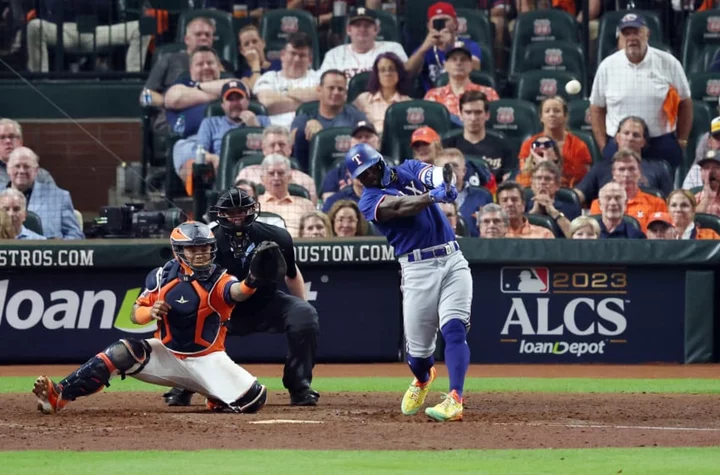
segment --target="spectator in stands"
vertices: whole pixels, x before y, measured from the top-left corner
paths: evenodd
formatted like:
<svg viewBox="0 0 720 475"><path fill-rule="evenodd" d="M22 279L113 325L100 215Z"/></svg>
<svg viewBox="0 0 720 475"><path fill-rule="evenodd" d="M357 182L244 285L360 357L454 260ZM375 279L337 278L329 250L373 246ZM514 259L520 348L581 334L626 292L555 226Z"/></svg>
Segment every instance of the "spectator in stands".
<svg viewBox="0 0 720 475"><path fill-rule="evenodd" d="M395 54L390 52L380 54L374 62L367 86L367 91L360 94L353 103L359 110L365 113L369 120L373 123L379 134L383 131L385 113L390 106L397 103L412 100L408 95L410 85L408 76L401 59Z"/></svg>
<svg viewBox="0 0 720 475"><path fill-rule="evenodd" d="M293 153L303 171L309 170L309 144L315 134L324 128L337 127L350 127L360 121L369 121L365 115L352 105L346 104L347 98L347 79L341 71L332 69L323 72L318 86L319 102L318 109L308 113L302 113L296 116L291 126L291 136L294 143Z"/></svg>
<svg viewBox="0 0 720 475"><path fill-rule="evenodd" d="M467 91L478 91L482 92L486 95L487 101L494 101L499 100L499 96L493 88L473 83L470 79L470 74L473 65L472 60L472 52L467 48L463 42L457 41L454 46L447 51L446 55L445 68L448 74L448 85L431 89L425 94L425 100L442 103L449 111L455 123L461 124L459 105L460 96Z"/></svg>
<svg viewBox="0 0 720 475"><path fill-rule="evenodd" d="M587 146L582 140L567 129L568 109L566 101L561 96L553 96L542 100L540 107L540 121L543 126L543 131L531 137L524 141L519 152L520 168L522 169L525 162L531 155L531 147L535 140L542 136L550 137L557 145L563 158L563 186L571 187L580 182L590 169L592 162L590 151Z"/></svg>
<svg viewBox="0 0 720 475"><path fill-rule="evenodd" d="M44 240L47 238L28 229L24 225L27 215L27 201L25 195L21 192L13 188L6 188L0 192L0 210L4 216L8 218L12 232L10 239L35 240Z"/></svg>
<svg viewBox="0 0 720 475"><path fill-rule="evenodd" d="M84 235L76 218L70 195L67 191L49 183L43 183L36 181L38 166L38 157L32 150L26 147L18 147L11 153L8 163L8 171L10 179L7 187L23 193L27 201L27 209L37 214L41 221L43 228L43 235L47 238L70 239L83 239Z"/></svg>
<svg viewBox="0 0 720 475"><path fill-rule="evenodd" d="M599 239L601 231L597 220L588 216L580 216L572 220L570 227L570 235L572 239Z"/></svg>
<svg viewBox="0 0 720 475"><path fill-rule="evenodd" d="M648 220L647 239L652 240L672 240L677 239L677 231L669 214L665 212L656 212L651 215Z"/></svg>
<svg viewBox="0 0 720 475"><path fill-rule="evenodd" d="M265 193L258 198L262 210L280 215L285 221L288 230L293 238L299 235L299 221L304 214L315 209L311 200L302 197L290 195L289 188L291 173L291 164L288 158L279 154L272 154L265 157L262 163L264 176L263 181Z"/></svg>
<svg viewBox="0 0 720 475"><path fill-rule="evenodd" d="M702 160L697 164L701 167L701 174L703 185L702 191L694 195L697 203L696 212L712 214L720 217L720 197L718 196L720 189L720 155L717 154Z"/></svg>
<svg viewBox="0 0 720 475"><path fill-rule="evenodd" d="M720 239L720 235L712 229L700 228L695 221L697 207L697 203L692 193L686 190L679 189L672 192L668 198L668 207L671 218L677 233L677 239L717 240Z"/></svg>
<svg viewBox="0 0 720 475"><path fill-rule="evenodd" d="M694 163L689 170L683 183L682 188L690 190L703 185L701 173L700 161L717 154L720 147L720 117L716 117L711 122L710 131L702 136L698 139Z"/></svg>
<svg viewBox="0 0 720 475"><path fill-rule="evenodd" d="M19 147L23 146L23 142L22 127L17 121L6 118L0 118L0 187L6 184L9 180L7 169L7 162L12 151ZM43 168L39 168L36 179L37 182L55 185L55 181L48 171Z"/></svg>
<svg viewBox="0 0 720 475"><path fill-rule="evenodd" d="M620 183L610 182L602 187L599 193L599 204L601 215L599 223L601 231L600 236L601 239L617 238L646 239L646 237L644 233L624 220L627 207L627 193L624 187Z"/></svg>
<svg viewBox="0 0 720 475"><path fill-rule="evenodd" d="M101 24L105 19L112 18L113 8L111 2L92 2L88 1L64 2L62 8L57 7L60 0L46 0L38 3L35 12L36 17L29 21L26 27L27 41L28 70L32 72L48 72L48 46L57 46L57 23L62 20L63 38L62 48L68 52L88 53L111 46L128 46L125 67L128 72L142 72L151 36L141 36L139 20L113 24ZM79 34L76 18L89 10L101 23L95 29L95 34Z"/></svg>
<svg viewBox="0 0 720 475"><path fill-rule="evenodd" d="M15 239L17 234L13 225L11 219L2 207L2 202L0 197L0 240L8 240Z"/></svg>
<svg viewBox="0 0 720 475"><path fill-rule="evenodd" d="M358 203L364 189L362 183L357 179L353 179L350 185L345 186L335 193L330 196L323 202L323 206L322 208L323 212L328 213L334 204L340 201L352 201Z"/></svg>
<svg viewBox="0 0 720 475"><path fill-rule="evenodd" d="M493 176L485 176L480 168L473 171L480 176L480 185L485 186L490 189L510 175L516 165L516 161L512 154L510 147L503 140L492 134L487 134L486 123L489 119L489 101L485 93L475 90L470 90L463 93L459 100L460 118L463 123L463 133L445 138L442 142L443 147L450 148L456 148L466 155L482 158L486 163Z"/></svg>
<svg viewBox="0 0 720 475"><path fill-rule="evenodd" d="M270 125L263 130L262 149L263 156L268 156L272 154L278 154L290 158L292 149L290 143L290 134L287 128L275 125ZM291 183L299 185L305 188L309 193L311 201L316 204L318 199L315 182L309 175L299 170L292 169L291 174ZM236 180L246 180L254 184L261 184L263 181L263 169L262 165L250 165L242 168L237 175Z"/></svg>
<svg viewBox="0 0 720 475"><path fill-rule="evenodd" d="M532 173L536 166L544 162L550 162L556 165L560 170L564 170L564 158L557 143L551 138L547 136L541 135L532 142L529 156L525 159L523 167L520 172L514 177L514 181L524 187L529 187L532 182ZM567 182L564 174L561 178L561 186L569 187L571 183Z"/></svg>
<svg viewBox="0 0 720 475"><path fill-rule="evenodd" d="M435 159L442 150L441 138L435 130L428 126L423 126L415 130L411 136L411 146L413 153L413 158L422 162L430 164L434 164Z"/></svg>
<svg viewBox="0 0 720 475"><path fill-rule="evenodd" d="M241 67L235 72L235 76L241 79L245 83L249 90L253 90L256 83L262 75L269 71L278 71L282 68L280 60L269 61L266 57L265 52L266 45L257 27L253 25L247 25L238 32L238 48L241 58Z"/></svg>
<svg viewBox="0 0 720 475"><path fill-rule="evenodd" d="M350 39L350 43L332 48L326 54L320 70L324 73L331 70L338 70L343 72L349 81L357 73L371 70L376 59L381 54L387 52L395 53L405 64L408 59L403 47L398 42L384 41L376 41L379 28L376 22L376 13L367 7L354 8L350 11L347 29L347 33Z"/></svg>
<svg viewBox="0 0 720 475"><path fill-rule="evenodd" d="M302 9L307 11L313 15L316 19L318 27L328 26L333 18L333 0L287 0L287 9ZM366 8L376 10L381 8L381 0L365 0L364 5ZM358 3L354 0L346 0L347 6L354 7Z"/></svg>
<svg viewBox="0 0 720 475"><path fill-rule="evenodd" d="M241 80L231 80L223 85L221 91L221 106L225 114L221 116L208 117L203 119L199 128L197 136L179 141L174 145L173 156L174 166L176 172L187 186L192 176L192 167L194 163L198 147L203 147L205 154L205 160L217 170L219 165L219 156L224 135L229 131L236 128L251 127L264 127L270 124L269 118L265 116L256 116L248 107L250 94Z"/></svg>
<svg viewBox="0 0 720 475"><path fill-rule="evenodd" d="M196 134L204 117L207 104L220 99L222 87L232 79L220 79L220 63L216 52L211 47L199 46L192 53L190 61L190 76L181 77L167 91L164 98L167 122L171 132L180 137L186 138Z"/></svg>
<svg viewBox="0 0 720 475"><path fill-rule="evenodd" d="M267 71L256 81L252 91L260 103L267 108L272 124L290 128L299 105L318 100L319 73L310 68L312 60L312 41L306 33L298 32L289 36L287 43L280 53L281 71Z"/></svg>
<svg viewBox="0 0 720 475"><path fill-rule="evenodd" d="M604 59L599 66L593 85L590 99L592 127L596 141L607 160L617 151L617 144L611 137L618 130L620 120L630 115L637 115L643 118L648 125L650 138L647 156L665 159L675 168L683 161L683 150L686 146L692 123L693 108L688 82L681 63L669 53L648 45L649 31L644 18L635 12L628 12L619 22L618 29L625 40L626 47Z"/></svg>
<svg viewBox="0 0 720 475"><path fill-rule="evenodd" d="M448 203L439 203L438 205L448 220L454 232L456 237L462 237L458 225L459 221L458 216L458 208L457 203L453 202ZM478 229L476 233L479 237L479 224ZM474 213L477 213L477 209Z"/></svg>
<svg viewBox="0 0 720 475"><path fill-rule="evenodd" d="M637 153L629 149L620 149L612 158L612 174L614 182L623 186L626 192L625 196L626 214L635 218L640 224L644 232L647 228L647 220L654 212L667 212L667 205L663 199L640 190L641 173L640 169L641 159ZM590 214L599 214L601 209L601 203L596 199L590 206Z"/></svg>
<svg viewBox="0 0 720 475"><path fill-rule="evenodd" d="M145 87L151 91L153 106L160 108L164 107L164 93L182 76L190 73L190 58L195 49L201 46L210 48L213 44L213 40L215 32L215 23L207 17L196 17L187 24L184 39L186 49L161 55L150 71ZM164 114L158 114L156 121L165 124ZM160 126L154 123L154 130L158 131ZM141 90L140 99L141 105L143 100Z"/></svg>
<svg viewBox="0 0 720 475"><path fill-rule="evenodd" d="M491 203L481 208L478 212L478 217L479 233L481 238L490 239L504 238L514 236L506 236L510 225L509 218L505 210L499 205Z"/></svg>
<svg viewBox="0 0 720 475"><path fill-rule="evenodd" d="M527 203L526 208L526 212L530 214L536 214L548 216L555 221L567 238L571 237L570 227L572 220L581 215L581 211L580 207L569 202L565 201L559 200L556 195L560 187L561 179L561 172L558 166L548 160L537 165L532 173L532 183L531 188L533 192L533 196Z"/></svg>
<svg viewBox="0 0 720 475"><path fill-rule="evenodd" d="M245 179L236 179L234 186L239 189L245 191L250 196L257 201L258 195L258 191L256 183Z"/></svg>
<svg viewBox="0 0 720 475"><path fill-rule="evenodd" d="M454 6L447 2L437 2L429 7L427 13L428 20L427 25L428 34L423 42L408 59L406 69L413 75L421 74L424 87L426 91L434 87L436 82L445 71L446 51L454 47L458 41L464 44L471 55L472 69L481 69L481 49L475 41L468 39L458 40L457 35L458 29L457 14ZM434 22L444 21L444 27L440 30L433 28Z"/></svg>
<svg viewBox="0 0 720 475"><path fill-rule="evenodd" d="M511 238L532 239L553 239L555 236L550 230L543 227L530 224L527 218L524 214L526 207L523 188L516 183L510 181L499 185L497 193L497 202L508 217L508 225L505 237Z"/></svg>
<svg viewBox="0 0 720 475"><path fill-rule="evenodd" d="M368 235L368 223L365 219L360 210L357 202L350 200L339 200L330 208L327 214L332 226L333 234L337 237L349 237L364 236Z"/></svg>
<svg viewBox="0 0 720 475"><path fill-rule="evenodd" d="M320 211L314 210L303 215L300 220L299 229L299 238L329 238L333 237L331 224L327 215Z"/></svg>
<svg viewBox="0 0 720 475"><path fill-rule="evenodd" d="M636 116L627 116L620 122L618 133L615 138L620 149L628 149L634 151L638 156L642 157L649 138L647 126L644 120ZM590 203L597 198L599 189L604 185L612 180L612 160L602 160L598 163L595 163L582 181L576 185L575 191L580 195L581 202ZM649 158L641 160L640 166L641 172L641 184L650 188L654 188L661 191L667 195L673 190L673 180L668 170L667 164L660 160Z"/></svg>
<svg viewBox="0 0 720 475"><path fill-rule="evenodd" d="M456 186L458 193L456 201L459 213L467 225L471 237L479 237L479 232L478 225L476 221L475 212L481 207L492 202L492 196L488 193L482 192L478 187L466 186L465 176L466 170L466 163L465 158L462 152L455 148L447 148L442 150L435 161L435 166L442 167L446 164L451 164L456 178Z"/></svg>

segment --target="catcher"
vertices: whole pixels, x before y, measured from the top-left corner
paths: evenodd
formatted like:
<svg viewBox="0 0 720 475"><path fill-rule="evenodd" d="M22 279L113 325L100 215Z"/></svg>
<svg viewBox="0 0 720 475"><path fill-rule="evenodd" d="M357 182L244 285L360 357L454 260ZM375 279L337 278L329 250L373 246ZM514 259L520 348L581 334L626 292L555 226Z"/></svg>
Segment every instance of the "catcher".
<svg viewBox="0 0 720 475"><path fill-rule="evenodd" d="M231 316L235 303L248 300L266 280L275 278L278 272L285 273L285 262L276 243L262 243L250 265L250 271L242 283L214 263L218 243L209 226L203 223L188 221L174 229L170 239L175 259L150 272L146 279L146 288L134 305L131 320L141 325L157 319L158 328L153 338L145 340L123 339L112 344L56 385L46 376L40 376L35 382L33 392L38 398L38 410L50 415L61 410L72 400L101 391L115 375L130 376L149 383L166 386L178 385L205 395L208 408L217 412L255 413L266 403L267 390L255 377L233 362L225 352L226 323ZM275 265L273 272L268 271L273 261Z"/></svg>
<svg viewBox="0 0 720 475"><path fill-rule="evenodd" d="M218 240L218 263L227 269L229 273L241 279L249 273L255 275L262 270L252 268L264 248L262 243L268 241L278 244L286 261L284 280L291 295L278 290L276 282L266 278L251 297L235 307L232 318L228 323L228 335L245 335L258 332L283 333L287 334L288 352L283 377L283 384L290 394L290 404L298 406L316 406L319 396L311 387L319 329L318 314L314 307L306 301L304 279L296 265L292 238L286 230L257 220L260 211L258 203L244 190L232 188L222 194L211 211L215 220L210 225ZM179 385L164 395L165 401L172 406L190 405L193 389ZM269 271L274 272L276 256L269 255L259 262L268 262Z"/></svg>

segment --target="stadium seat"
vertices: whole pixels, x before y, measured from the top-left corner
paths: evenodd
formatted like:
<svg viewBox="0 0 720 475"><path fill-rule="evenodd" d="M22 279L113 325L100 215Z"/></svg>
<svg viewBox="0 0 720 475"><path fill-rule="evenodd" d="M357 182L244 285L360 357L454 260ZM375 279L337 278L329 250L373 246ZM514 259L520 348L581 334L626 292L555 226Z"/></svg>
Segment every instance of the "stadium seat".
<svg viewBox="0 0 720 475"><path fill-rule="evenodd" d="M310 199L310 193L306 188L301 185L294 183L288 183L288 191L289 195L294 196ZM256 184L258 195L264 194L266 190L264 184Z"/></svg>
<svg viewBox="0 0 720 475"><path fill-rule="evenodd" d="M299 106L296 112L296 116L302 114L302 113L311 114L315 112L319 107L319 101L312 101L310 102L304 103Z"/></svg>
<svg viewBox="0 0 720 475"><path fill-rule="evenodd" d="M711 229L720 234L720 217L712 214L702 213L696 213L695 218L695 223L701 228Z"/></svg>
<svg viewBox="0 0 720 475"><path fill-rule="evenodd" d="M265 223L274 225L286 229L286 223L283 217L276 213L264 211L259 211L257 221Z"/></svg>
<svg viewBox="0 0 720 475"><path fill-rule="evenodd" d="M224 112L221 105L221 101L214 101L207 106L205 113L205 117L221 116L224 115ZM267 116L268 114L267 110L264 105L258 102L250 100L248 106L248 110L249 110L257 115L263 115Z"/></svg>
<svg viewBox="0 0 720 475"><path fill-rule="evenodd" d="M407 2L405 14L406 22L407 44L405 46L406 51L413 51L420 45L427 35L427 11L430 6L438 1L436 0L412 0L411 2ZM477 0L452 0L451 2L456 9L462 9L477 10Z"/></svg>
<svg viewBox="0 0 720 475"><path fill-rule="evenodd" d="M503 133L507 138L508 142L511 146L514 158L518 155L522 142L531 136L542 131L541 125L539 121L537 109L533 103L516 99L501 99L490 103L490 118L486 124L487 130L491 130Z"/></svg>
<svg viewBox="0 0 720 475"><path fill-rule="evenodd" d="M461 39L471 39L483 47L483 53L494 44L494 26L485 11L474 8L456 8L458 27L457 37ZM492 52L492 48L486 51Z"/></svg>
<svg viewBox="0 0 720 475"><path fill-rule="evenodd" d="M693 122L688 141L688 145L686 151L686 158L684 166L684 174L688 171L694 160L698 141L703 135L709 131L710 122L715 115L715 108L711 108L706 102L702 102L697 100L693 100Z"/></svg>
<svg viewBox="0 0 720 475"><path fill-rule="evenodd" d="M226 189L232 186L235 176L233 173L237 167L237 163L245 156L259 154L262 147L262 138L263 128L246 127L231 130L227 132L223 138L220 155L218 173L218 180L216 180L216 189Z"/></svg>
<svg viewBox="0 0 720 475"><path fill-rule="evenodd" d="M393 104L386 110L381 151L384 155L388 155L399 161L412 157L412 151L410 147L410 139L413 132L418 128L424 126L429 126L441 135L451 128L450 115L446 107L440 103L422 100L414 100Z"/></svg>
<svg viewBox="0 0 720 475"><path fill-rule="evenodd" d="M619 22L627 13L635 13L643 16L647 23L650 34L649 40L649 44L654 47L659 47L667 43L667 39L663 33L662 24L660 18L656 12L644 10L633 10L629 11L624 9L617 11L610 11L603 14L599 22L598 39L598 47L597 64L599 65L602 60L617 50L618 33L617 28Z"/></svg>
<svg viewBox="0 0 720 475"><path fill-rule="evenodd" d="M594 136L591 131L571 129L570 132L575 135L579 138L587 145L590 152L593 164L598 163L602 158L602 152L597 145L595 141Z"/></svg>
<svg viewBox="0 0 720 475"><path fill-rule="evenodd" d="M188 47L182 42L178 43L167 43L160 46L156 47L152 55L151 62L151 67L155 65L157 62L163 55L185 50Z"/></svg>
<svg viewBox="0 0 720 475"><path fill-rule="evenodd" d="M556 238L564 238L564 234L557 224L554 220L548 216L536 214L526 214L525 216L527 217L530 224L543 227L551 231Z"/></svg>
<svg viewBox="0 0 720 475"><path fill-rule="evenodd" d="M23 224L27 229L43 236L43 229L41 219L35 212L26 209L26 216L25 220Z"/></svg>
<svg viewBox="0 0 720 475"><path fill-rule="evenodd" d="M458 237L469 237L469 233L467 225L465 221L459 213L457 215L457 223L455 232Z"/></svg>
<svg viewBox="0 0 720 475"><path fill-rule="evenodd" d="M518 71L526 48L533 43L544 41L559 41L578 42L578 24L574 17L562 10L554 9L542 9L518 15L514 29L509 72L510 76L514 76Z"/></svg>
<svg viewBox="0 0 720 475"><path fill-rule="evenodd" d="M690 70L697 61L703 57L706 48L712 46L720 46L720 11L716 10L708 10L710 11L697 12L689 16L685 24L681 53L681 62L686 71Z"/></svg>
<svg viewBox="0 0 720 475"><path fill-rule="evenodd" d="M328 171L338 164L338 162L344 159L345 154L350 147L352 128L348 127L334 127L319 131L312 139L310 144L309 163L310 175L315 182L318 189L320 189L324 178Z"/></svg>
<svg viewBox="0 0 720 475"><path fill-rule="evenodd" d="M568 102L568 115L567 128L575 130L581 130L591 132L592 130L590 112L590 101L583 99L575 99Z"/></svg>
<svg viewBox="0 0 720 475"><path fill-rule="evenodd" d="M236 165L235 169L233 172L233 179L244 167L256 165L260 165L265 158L262 153L253 153L255 154L246 155L241 158ZM291 168L294 170L299 170L300 168L296 158L290 157Z"/></svg>
<svg viewBox="0 0 720 475"><path fill-rule="evenodd" d="M582 78L578 75L565 71L545 71L541 70L524 72L517 75L517 86L515 98L535 103L539 105L545 98L558 95L568 101L577 96L572 96L566 92L565 85L570 81L574 79L582 82ZM581 93L581 98L584 94L585 93Z"/></svg>
<svg viewBox="0 0 720 475"><path fill-rule="evenodd" d="M643 192L654 196L660 198L664 201L665 201L667 197L665 195L662 191L656 188L650 187L640 186L639 189Z"/></svg>
<svg viewBox="0 0 720 475"><path fill-rule="evenodd" d="M696 101L702 101L708 104L711 108L716 108L718 105L718 99L720 95L720 73L699 72L701 73L688 74L688 78L692 99Z"/></svg>
<svg viewBox="0 0 720 475"><path fill-rule="evenodd" d="M528 45L525 49L523 60L519 63L517 73L539 70L552 71L564 71L575 74L583 85L588 85L586 66L586 60L581 47L578 43L574 42L560 41L545 41Z"/></svg>
<svg viewBox="0 0 720 475"><path fill-rule="evenodd" d="M555 195L555 199L564 203L567 203L578 208L578 209L582 209L582 207L579 196L577 194L573 189L569 188L559 188Z"/></svg>
<svg viewBox="0 0 720 475"><path fill-rule="evenodd" d="M470 80L474 83L479 85L491 87L496 90L497 90L496 82L493 75L487 72L478 70L473 70L470 74ZM435 87L441 87L447 85L449 80L447 73L442 73L435 82Z"/></svg>
<svg viewBox="0 0 720 475"><path fill-rule="evenodd" d="M216 29L213 47L217 52L221 58L231 63L235 69L238 67L238 60L237 39L234 30L231 13L215 9L198 9L196 10L187 10L182 12L179 16L176 42L182 43L184 39L186 26L193 19L197 17L206 17L212 19L215 23Z"/></svg>
<svg viewBox="0 0 720 475"><path fill-rule="evenodd" d="M351 103L362 93L367 91L368 82L370 77L371 73L370 71L365 71L357 74L353 76L349 83L348 88L348 95L347 102Z"/></svg>
<svg viewBox="0 0 720 475"><path fill-rule="evenodd" d="M634 227L638 230L642 231L642 228L636 218L633 217L628 215L624 215L623 220L625 223ZM599 222L600 222L602 218L602 214L595 214L590 216L595 219Z"/></svg>
<svg viewBox="0 0 720 475"><path fill-rule="evenodd" d="M321 62L319 43L317 35L317 28L315 24L315 19L309 12L298 9L289 10L287 9L267 10L262 17L260 28L260 33L266 44L267 57L279 57L279 53L285 46L289 35L293 33L301 31L307 34L311 37L313 54L312 63L312 69L319 69Z"/></svg>

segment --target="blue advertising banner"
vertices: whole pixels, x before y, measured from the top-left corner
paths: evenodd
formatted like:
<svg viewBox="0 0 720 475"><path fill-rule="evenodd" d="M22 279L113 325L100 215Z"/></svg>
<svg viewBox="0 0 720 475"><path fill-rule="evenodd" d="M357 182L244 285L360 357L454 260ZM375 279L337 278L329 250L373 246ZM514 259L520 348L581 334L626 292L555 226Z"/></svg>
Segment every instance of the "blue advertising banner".
<svg viewBox="0 0 720 475"><path fill-rule="evenodd" d="M680 363L684 361L684 310L685 272L678 270L607 267L498 267L492 268L472 266L474 281L474 294L471 331L468 336L473 362L493 363L635 363L659 361Z"/></svg>

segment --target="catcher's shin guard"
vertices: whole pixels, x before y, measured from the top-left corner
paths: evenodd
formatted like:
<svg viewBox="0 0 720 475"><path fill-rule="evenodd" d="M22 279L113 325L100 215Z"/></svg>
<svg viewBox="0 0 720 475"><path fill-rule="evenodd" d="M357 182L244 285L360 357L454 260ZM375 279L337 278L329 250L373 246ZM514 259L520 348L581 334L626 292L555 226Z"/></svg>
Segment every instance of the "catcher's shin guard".
<svg viewBox="0 0 720 475"><path fill-rule="evenodd" d="M255 381L249 390L241 397L229 405L232 410L239 413L254 413L260 410L264 405L267 400L267 391L266 387Z"/></svg>
<svg viewBox="0 0 720 475"><path fill-rule="evenodd" d="M125 375L131 375L137 373L147 364L151 351L150 345L144 340L127 339L118 341L112 344L103 351L92 358L58 384L63 400L74 401L77 397L86 396L98 392L105 386L110 387L109 381L116 374L120 374L124 380Z"/></svg>
<svg viewBox="0 0 720 475"><path fill-rule="evenodd" d="M291 394L301 392L310 388L312 380L312 372L314 367L317 347L318 329L307 329L304 331L287 333L288 353L282 380L284 387L288 389Z"/></svg>

